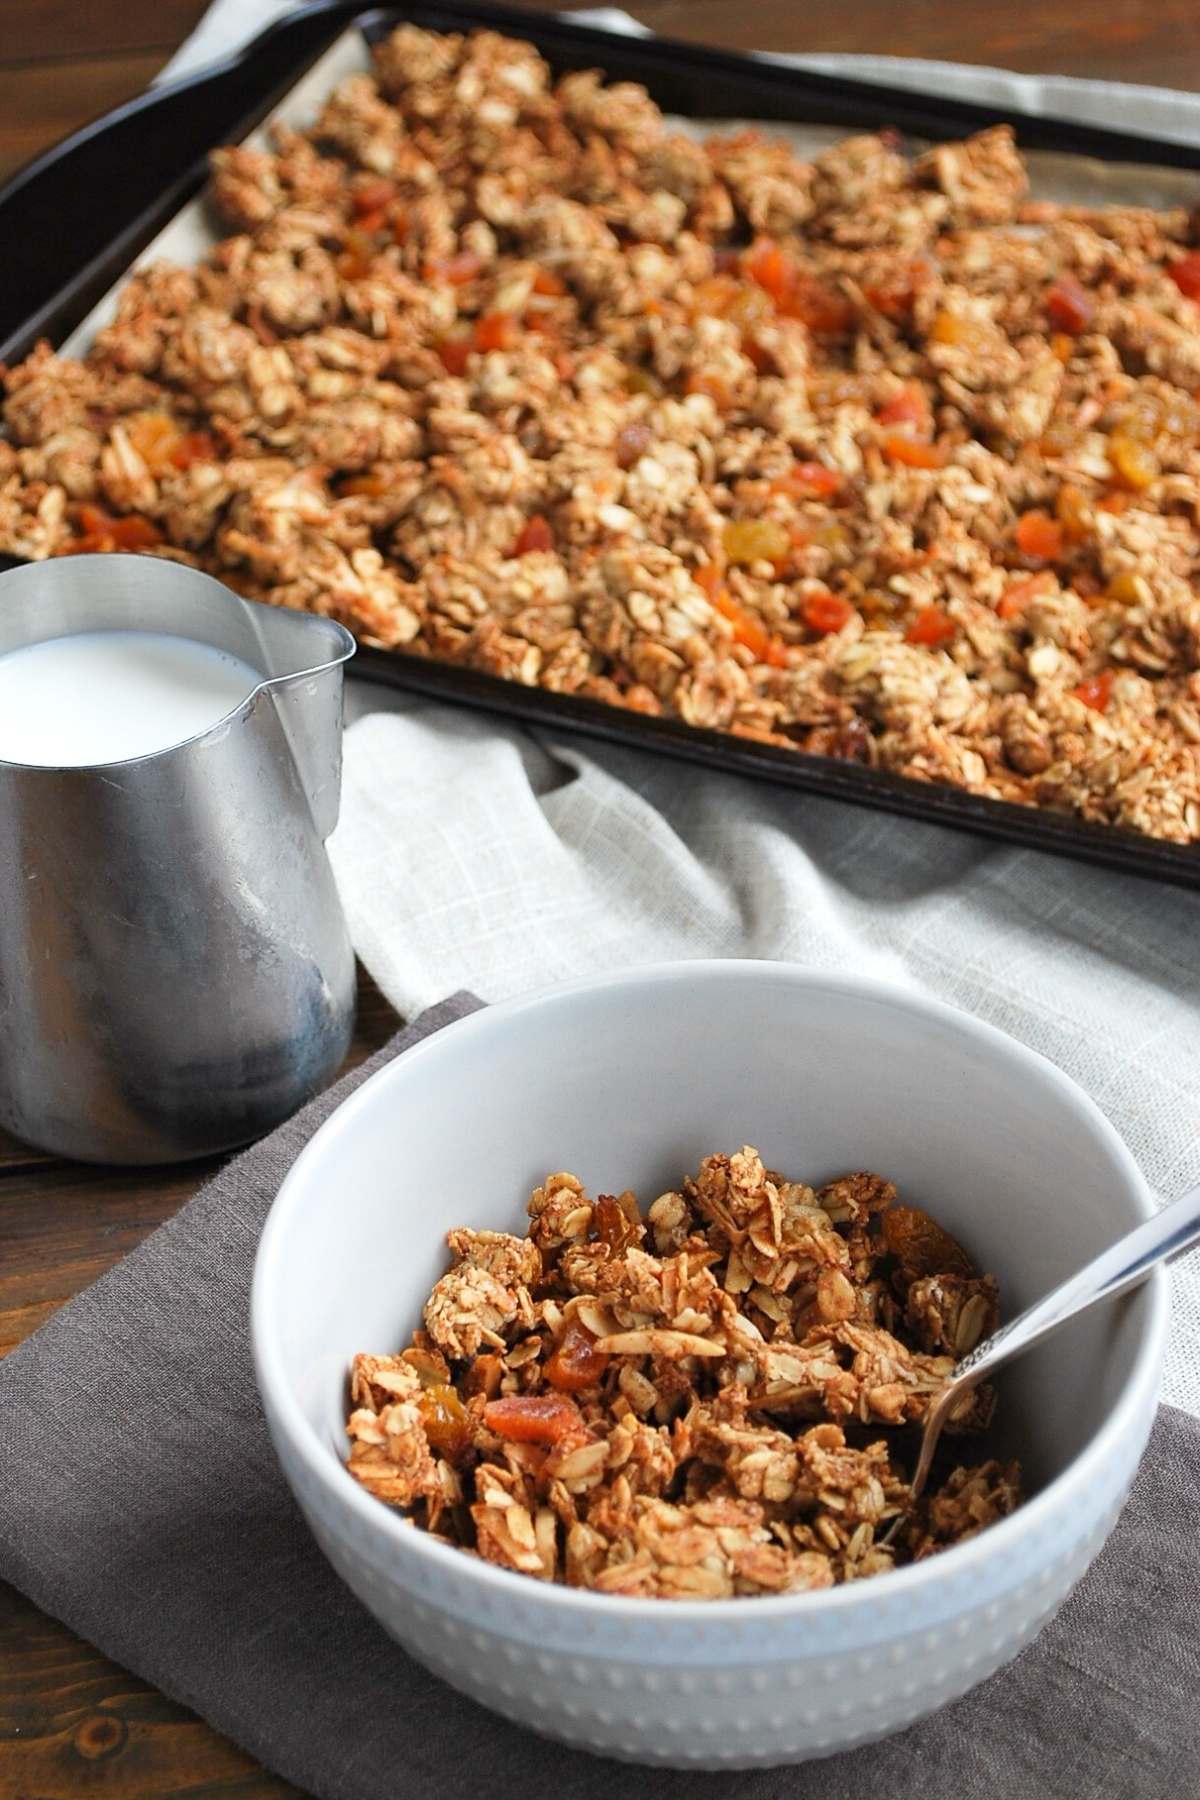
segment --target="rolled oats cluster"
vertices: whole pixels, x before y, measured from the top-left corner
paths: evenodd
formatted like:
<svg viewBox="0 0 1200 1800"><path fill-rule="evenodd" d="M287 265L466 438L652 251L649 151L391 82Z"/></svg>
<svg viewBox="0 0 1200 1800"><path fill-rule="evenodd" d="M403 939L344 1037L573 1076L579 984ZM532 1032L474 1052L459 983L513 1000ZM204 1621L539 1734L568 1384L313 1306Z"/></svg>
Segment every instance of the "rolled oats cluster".
<svg viewBox="0 0 1200 1800"><path fill-rule="evenodd" d="M765 1169L756 1149L705 1158L697 1174L641 1212L632 1192L590 1200L573 1174L554 1173L532 1194L528 1237L460 1228L447 1234L453 1261L425 1303L422 1327L400 1355L357 1355L351 1372L350 1471L367 1489L426 1529L485 1560L538 1578L612 1594L698 1599L804 1591L882 1573L961 1541L1014 1510L1021 1500L1019 1465L992 1460L957 1466L945 1450L929 1492L913 1503L906 1483L920 1424L957 1363L998 1321L996 1281L976 1272L962 1247L923 1212L897 1204L894 1185L875 1174L853 1173L818 1190ZM987 1429L995 1395L983 1386L966 1397L946 1427L952 1444Z"/></svg>
<svg viewBox="0 0 1200 1800"><path fill-rule="evenodd" d="M1196 597L1200 252L1186 211L1065 208L1030 200L1022 161L1005 127L913 157L889 134L851 138L810 162L755 130L696 139L669 127L642 88L575 71L557 80L532 46L487 32L439 35L404 25L375 50L374 73L342 81L309 131L276 130L272 150L226 148L213 156L212 204L229 233L201 267L139 270L85 361L59 359L46 344L6 375L6 440L0 440L0 549L34 559L77 549L135 548L201 566L253 598L339 616L367 643L457 662L508 679L1136 829L1185 844L1200 837L1200 600Z"/></svg>

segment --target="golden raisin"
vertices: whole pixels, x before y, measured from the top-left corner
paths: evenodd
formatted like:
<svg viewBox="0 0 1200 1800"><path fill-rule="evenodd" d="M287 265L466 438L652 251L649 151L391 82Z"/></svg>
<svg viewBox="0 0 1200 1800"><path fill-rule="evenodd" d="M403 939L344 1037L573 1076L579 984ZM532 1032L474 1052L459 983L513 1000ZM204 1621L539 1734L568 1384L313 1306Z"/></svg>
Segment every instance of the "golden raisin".
<svg viewBox="0 0 1200 1800"><path fill-rule="evenodd" d="M1157 456L1146 443L1130 437L1123 432L1115 432L1108 438L1107 453L1115 477L1126 490L1137 492L1148 488L1158 477L1161 471Z"/></svg>
<svg viewBox="0 0 1200 1800"><path fill-rule="evenodd" d="M1069 483L1060 487L1055 506L1056 516L1067 542L1076 543L1084 541L1092 535L1092 521L1088 501L1082 490Z"/></svg>
<svg viewBox="0 0 1200 1800"><path fill-rule="evenodd" d="M1131 605L1139 603L1142 598L1141 586L1138 577L1131 572L1127 571L1115 575L1105 587L1105 598L1115 603L1123 605Z"/></svg>
<svg viewBox="0 0 1200 1800"><path fill-rule="evenodd" d="M620 1257L630 1245L640 1243L642 1236L640 1221L637 1215L636 1202L631 1194L623 1205L622 1200L610 1195L601 1195L593 1208L592 1224L597 1236L608 1246L614 1259ZM632 1202L630 1210L625 1209Z"/></svg>
<svg viewBox="0 0 1200 1800"><path fill-rule="evenodd" d="M461 1399L454 1387L445 1384L431 1386L423 1391L418 1404L426 1436L431 1448L452 1460L459 1456L470 1446L471 1438L469 1417Z"/></svg>
<svg viewBox="0 0 1200 1800"><path fill-rule="evenodd" d="M777 562L787 557L791 549L791 541L787 529L779 522L767 519L751 519L730 522L724 528L722 535L723 548L730 564L750 564L760 561Z"/></svg>

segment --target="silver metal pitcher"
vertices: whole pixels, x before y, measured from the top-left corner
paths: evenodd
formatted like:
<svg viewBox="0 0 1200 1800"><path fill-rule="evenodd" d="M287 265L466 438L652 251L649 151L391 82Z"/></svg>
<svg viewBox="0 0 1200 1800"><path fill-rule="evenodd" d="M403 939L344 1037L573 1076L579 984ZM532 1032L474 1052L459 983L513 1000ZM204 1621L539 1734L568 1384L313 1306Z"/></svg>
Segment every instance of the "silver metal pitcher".
<svg viewBox="0 0 1200 1800"><path fill-rule="evenodd" d="M246 602L206 574L156 558L105 553L52 560L0 574L0 653L79 632L113 629L164 632L216 646L262 672L262 684L214 726L170 749L125 762L59 769L0 761L0 1125L31 1144L65 1156L101 1162L149 1163L201 1156L249 1141L284 1119L331 1078L347 1052L354 1018L355 964L324 843L337 821L340 786L343 666L355 649L350 633L333 621Z"/></svg>

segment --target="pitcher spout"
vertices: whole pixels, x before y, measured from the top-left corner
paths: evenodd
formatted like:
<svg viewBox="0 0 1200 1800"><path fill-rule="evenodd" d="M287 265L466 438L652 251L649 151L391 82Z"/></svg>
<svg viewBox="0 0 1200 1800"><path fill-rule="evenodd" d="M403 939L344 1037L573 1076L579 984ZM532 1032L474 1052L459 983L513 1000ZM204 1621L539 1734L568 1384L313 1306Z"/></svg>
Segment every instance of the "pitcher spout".
<svg viewBox="0 0 1200 1800"><path fill-rule="evenodd" d="M355 640L344 626L327 618L245 603L246 626L256 640L245 660L260 668L268 679L264 692L274 707L285 735L319 835L327 839L337 823L340 795L343 698L342 668L355 652Z"/></svg>

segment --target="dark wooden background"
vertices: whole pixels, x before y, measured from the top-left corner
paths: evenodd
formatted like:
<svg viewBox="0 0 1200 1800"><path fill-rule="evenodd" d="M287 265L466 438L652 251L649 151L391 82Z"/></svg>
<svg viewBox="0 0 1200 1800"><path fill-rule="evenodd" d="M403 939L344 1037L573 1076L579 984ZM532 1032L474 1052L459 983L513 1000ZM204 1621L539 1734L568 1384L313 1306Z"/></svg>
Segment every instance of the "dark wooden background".
<svg viewBox="0 0 1200 1800"><path fill-rule="evenodd" d="M0 1586L0 1800L184 1800L279 1800L298 1791L264 1771L206 1725L91 1649L16 1593ZM997 0L855 0L844 6L777 0L641 0L628 8L661 33L740 48L861 51L923 56L1200 88L1200 8L1195 0L1045 0L1034 8ZM22 1147L0 1134L0 1355L6 1352L182 1205L212 1168L109 1172L68 1165ZM61 136L143 88L205 10L201 0L0 0L0 178ZM354 1063L381 1044L399 1021L364 977Z"/></svg>

